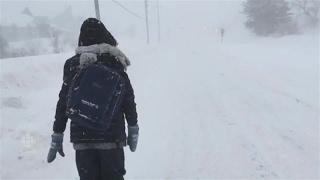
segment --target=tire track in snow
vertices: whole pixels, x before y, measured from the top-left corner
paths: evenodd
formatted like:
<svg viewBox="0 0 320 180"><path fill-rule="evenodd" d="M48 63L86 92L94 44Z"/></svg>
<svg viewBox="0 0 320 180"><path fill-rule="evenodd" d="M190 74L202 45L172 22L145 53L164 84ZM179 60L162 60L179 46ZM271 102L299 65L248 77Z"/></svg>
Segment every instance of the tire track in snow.
<svg viewBox="0 0 320 180"><path fill-rule="evenodd" d="M272 168L259 151L253 143L260 143L256 141L259 139L252 139L252 136L254 136L254 128L248 120L253 117L259 118L259 114L255 114L255 116L249 115L244 112L250 112L250 106L246 102L252 100L253 96L248 90L248 89L253 87L245 87L245 85L250 85L250 83L243 85L238 82L249 82L242 74L231 66L230 67L231 62L225 61L219 61L219 66L224 65L224 72L220 73L222 79L220 84L224 85L221 89L220 96L224 109L222 109L225 118L221 122L229 126L234 126L239 131L230 136L240 136L239 140L242 141L241 147L237 148L243 148L246 152L247 160L248 158L255 170L254 169L255 174L251 174L252 177L263 178L275 178L279 176ZM232 102L225 102L224 99L227 99Z"/></svg>
<svg viewBox="0 0 320 180"><path fill-rule="evenodd" d="M242 112L252 112L249 114L242 113L234 115L235 119L241 117L245 118L240 124L242 123L242 128L243 136L246 140L243 142L249 142L244 146L250 155L249 157L254 157L252 162L257 165L257 174L252 176L266 178L286 177L289 175L296 172L289 172L290 174L288 174L286 168L290 167L292 171L295 167L292 162L304 162L304 158L306 155L303 145L293 138L292 134L288 134L288 128L282 129L276 128L274 123L282 121L277 115L280 111L276 111L277 105L277 101L271 100L278 95L282 95L261 87L260 82L254 81L250 78L240 79L247 76L242 77L235 67L233 71L234 76L226 76L231 84L237 85L237 92L233 92L231 99L238 99L238 106L242 108ZM294 156L288 161L279 161L278 156L282 157L285 152L284 148L290 153L289 157ZM246 81L247 86L250 82L250 87L242 86L237 83L237 81L241 82ZM284 101L292 106L291 99L296 99L295 98L290 97L289 101ZM307 165L311 167L311 159L307 159ZM272 148L280 148L276 152L272 152ZM277 169L278 172L283 172L280 174L271 169ZM281 112L280 114L286 116L285 112ZM285 117L288 121L291 118ZM302 101L297 101L297 105ZM311 108L308 104L306 108ZM252 133L250 138L250 134L248 131ZM249 143L251 142L256 142L253 144ZM273 143L268 141L273 140ZM262 96L255 96L259 94ZM244 121L246 125L243 126ZM241 107L242 103L243 107Z"/></svg>

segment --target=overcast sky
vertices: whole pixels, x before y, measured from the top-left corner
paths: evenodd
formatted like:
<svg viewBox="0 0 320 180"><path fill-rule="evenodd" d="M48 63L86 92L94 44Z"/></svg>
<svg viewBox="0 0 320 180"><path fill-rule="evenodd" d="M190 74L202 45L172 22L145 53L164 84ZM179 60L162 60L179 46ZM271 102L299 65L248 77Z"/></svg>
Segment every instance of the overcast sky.
<svg viewBox="0 0 320 180"><path fill-rule="evenodd" d="M188 1L166 0L160 0L160 7L161 27L163 33L171 33L175 31L183 31L185 32L197 30L202 30L208 28L214 31L215 28L222 27L226 28L228 33L232 32L237 33L242 30L243 20L241 12L241 4L242 0L207 0L203 1L197 0ZM31 18L21 13L27 6L35 16L45 16L50 18L54 17L65 10L68 6L72 6L72 11L75 16L85 18L95 16L94 5L93 0L0 0L0 24L17 24L23 26L31 21ZM144 4L143 0L136 0L118 1L141 18L135 16L126 11L110 0L99 0L100 4L101 18L105 25L113 32L117 32L131 26L135 26L137 31L142 33L141 35L145 33ZM149 1L149 17L151 33L157 31L157 5L156 1ZM150 36L156 36L155 32Z"/></svg>
<svg viewBox="0 0 320 180"><path fill-rule="evenodd" d="M37 16L46 16L53 17L64 10L66 7L71 6L74 13L78 16L86 17L91 16L95 16L93 0L0 0L1 16L1 24L19 23L24 24L23 19L21 19L21 12L25 7L29 7L33 14ZM165 8L161 15L165 16L170 13L171 18L178 17L182 14L184 16L193 17L197 19L215 19L219 18L228 19L227 14L232 15L234 12L226 12L226 6L230 6L230 11L236 10L231 6L239 5L240 0L214 0L198 1L200 0L186 1L169 0L163 1L160 0L160 7ZM113 18L119 19L123 18L134 19L139 19L126 12L113 2L109 0L100 0L101 15L103 18L108 17L108 19ZM141 16L144 16L144 1L133 0L129 1L119 1L129 9ZM150 1L150 5L149 9L151 15L155 11L156 1Z"/></svg>

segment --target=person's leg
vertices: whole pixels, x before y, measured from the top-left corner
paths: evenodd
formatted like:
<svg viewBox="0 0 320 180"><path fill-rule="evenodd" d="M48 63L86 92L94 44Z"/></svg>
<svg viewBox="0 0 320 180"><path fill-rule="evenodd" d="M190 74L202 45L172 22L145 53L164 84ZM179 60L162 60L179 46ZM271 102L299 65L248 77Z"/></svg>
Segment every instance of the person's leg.
<svg viewBox="0 0 320 180"><path fill-rule="evenodd" d="M100 170L99 155L99 154L98 150L90 149L86 150L77 150L76 153L76 163L78 171L79 177L80 175L80 180L99 180L100 173L99 175Z"/></svg>
<svg viewBox="0 0 320 180"><path fill-rule="evenodd" d="M124 176L126 172L124 164L124 153L123 148L116 148L118 149L106 150L100 150L99 153L100 156L101 178L100 180L121 180L125 179L122 177Z"/></svg>

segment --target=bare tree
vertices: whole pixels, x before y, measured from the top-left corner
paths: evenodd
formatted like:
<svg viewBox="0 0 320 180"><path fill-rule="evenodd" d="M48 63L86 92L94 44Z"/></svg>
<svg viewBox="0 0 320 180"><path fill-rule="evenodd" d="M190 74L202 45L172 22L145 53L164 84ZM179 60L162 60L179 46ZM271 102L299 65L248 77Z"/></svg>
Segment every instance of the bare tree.
<svg viewBox="0 0 320 180"><path fill-rule="evenodd" d="M320 2L319 0L294 0L292 3L292 7L296 9L300 12L300 15L304 15L309 21L310 25L314 27L319 25Z"/></svg>
<svg viewBox="0 0 320 180"><path fill-rule="evenodd" d="M7 55L7 50L9 46L9 44L5 38L1 36L1 33L0 35L0 58L5 58Z"/></svg>
<svg viewBox="0 0 320 180"><path fill-rule="evenodd" d="M59 40L60 35L60 31L56 29L53 29L52 32L52 40L53 52L56 53L60 53L61 51Z"/></svg>

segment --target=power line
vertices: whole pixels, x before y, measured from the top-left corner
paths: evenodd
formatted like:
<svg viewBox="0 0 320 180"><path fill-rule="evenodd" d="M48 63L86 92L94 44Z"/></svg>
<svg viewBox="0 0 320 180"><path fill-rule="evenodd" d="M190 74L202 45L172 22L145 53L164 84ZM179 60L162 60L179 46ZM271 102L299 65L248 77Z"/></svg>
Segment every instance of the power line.
<svg viewBox="0 0 320 180"><path fill-rule="evenodd" d="M129 13L134 16L140 19L143 19L143 17L136 13L132 11L119 2L115 0L112 0L112 2L113 2Z"/></svg>

